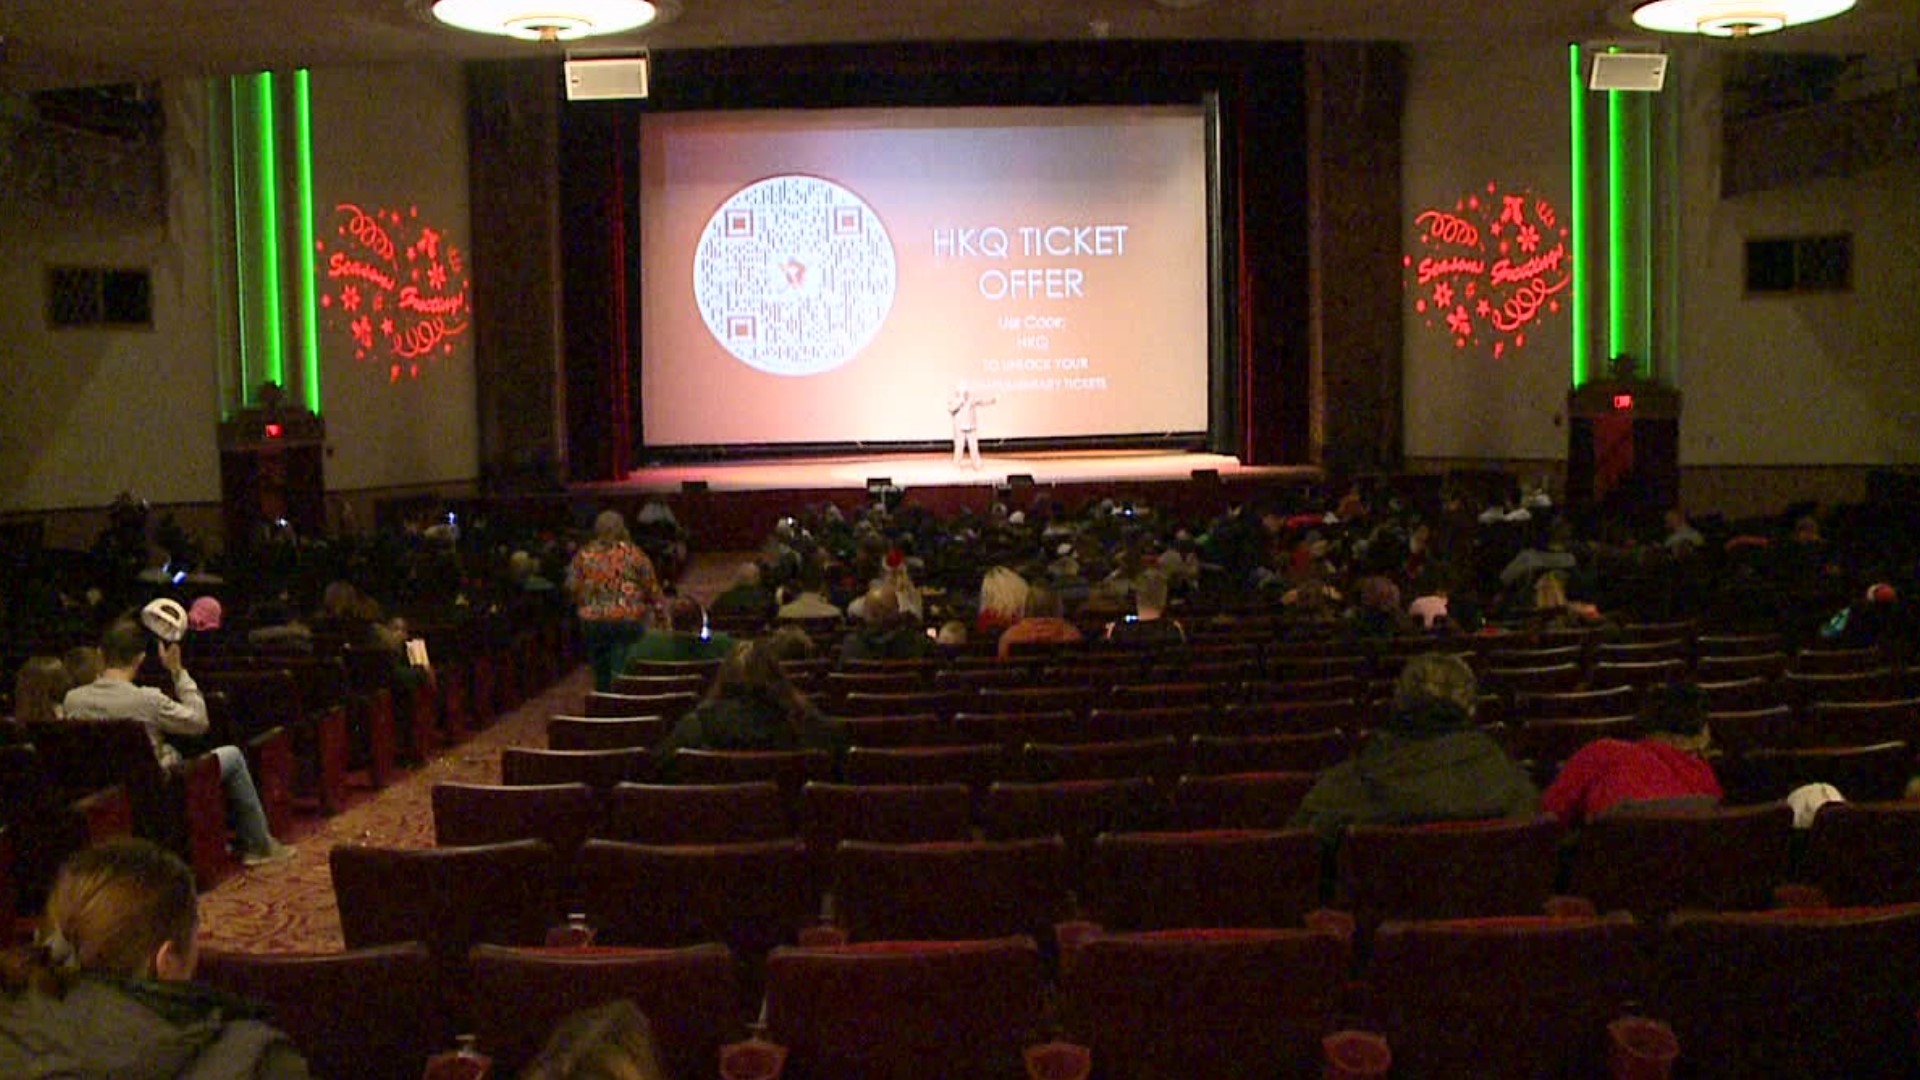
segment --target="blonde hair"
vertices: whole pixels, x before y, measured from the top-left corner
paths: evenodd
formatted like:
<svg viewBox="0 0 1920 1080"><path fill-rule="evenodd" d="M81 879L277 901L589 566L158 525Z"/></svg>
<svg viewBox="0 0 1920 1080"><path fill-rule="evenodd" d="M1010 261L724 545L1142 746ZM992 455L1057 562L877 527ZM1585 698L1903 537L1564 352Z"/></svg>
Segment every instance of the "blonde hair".
<svg viewBox="0 0 1920 1080"><path fill-rule="evenodd" d="M594 521L594 542L607 544L630 542L631 537L623 516L618 510L609 509L601 512Z"/></svg>
<svg viewBox="0 0 1920 1080"><path fill-rule="evenodd" d="M522 1080L667 1080L668 1074L660 1062L650 1022L632 1000L618 999L574 1013L563 1020L555 1029L538 1058L522 1073Z"/></svg>
<svg viewBox="0 0 1920 1080"><path fill-rule="evenodd" d="M97 972L127 978L151 978L156 955L166 943L183 955L190 952L198 923L193 873L178 857L148 841L121 837L78 852L62 865L46 902L42 943L31 951L10 953L0 965L0 984L12 989L28 986L53 994L63 993L73 970Z"/></svg>
<svg viewBox="0 0 1920 1080"><path fill-rule="evenodd" d="M1568 602L1565 579L1559 573L1549 572L1540 576L1535 582L1534 591L1535 609L1540 610L1552 610L1566 607Z"/></svg>
<svg viewBox="0 0 1920 1080"><path fill-rule="evenodd" d="M1025 579L1015 571L1005 566L995 566L987 571L982 580L978 609L980 614L993 616L1009 622L1016 621L1023 615L1029 587Z"/></svg>

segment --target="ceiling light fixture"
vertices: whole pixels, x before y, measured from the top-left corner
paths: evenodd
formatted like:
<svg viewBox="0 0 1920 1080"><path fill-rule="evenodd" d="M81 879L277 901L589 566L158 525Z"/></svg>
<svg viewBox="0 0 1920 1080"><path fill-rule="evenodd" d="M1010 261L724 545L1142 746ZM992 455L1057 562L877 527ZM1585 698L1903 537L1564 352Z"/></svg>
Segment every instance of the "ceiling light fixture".
<svg viewBox="0 0 1920 1080"><path fill-rule="evenodd" d="M503 35L530 41L569 41L586 37L621 33L643 27L655 21L659 9L647 0L436 0L431 7L435 18L453 27L475 32Z"/></svg>
<svg viewBox="0 0 1920 1080"><path fill-rule="evenodd" d="M1854 8L1856 0L1654 0L1634 8L1631 21L1645 29L1668 33L1693 33L1722 38L1748 38L1837 16Z"/></svg>

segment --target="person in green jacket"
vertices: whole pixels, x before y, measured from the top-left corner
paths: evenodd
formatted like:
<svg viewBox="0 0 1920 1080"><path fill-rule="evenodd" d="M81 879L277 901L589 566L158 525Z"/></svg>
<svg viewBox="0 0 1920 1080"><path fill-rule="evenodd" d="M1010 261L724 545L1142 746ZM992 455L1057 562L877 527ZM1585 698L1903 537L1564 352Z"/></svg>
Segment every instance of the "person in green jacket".
<svg viewBox="0 0 1920 1080"><path fill-rule="evenodd" d="M1318 829L1329 842L1336 841L1341 829L1351 824L1398 824L1445 820L1528 818L1538 813L1539 794L1528 775L1493 738L1473 724L1478 689L1472 669L1457 656L1432 652L1409 659L1396 684L1391 715L1383 727L1371 733L1349 760L1324 772L1303 801L1290 823Z"/></svg>
<svg viewBox="0 0 1920 1080"><path fill-rule="evenodd" d="M197 960L197 908L191 870L174 855L146 841L122 837L75 853L62 867L49 894L40 938L35 945L0 953L0 1075L15 1080L97 1077L118 1080L303 1080L310 1076L304 1059L284 1034L267 1024L259 1006L191 982Z"/></svg>

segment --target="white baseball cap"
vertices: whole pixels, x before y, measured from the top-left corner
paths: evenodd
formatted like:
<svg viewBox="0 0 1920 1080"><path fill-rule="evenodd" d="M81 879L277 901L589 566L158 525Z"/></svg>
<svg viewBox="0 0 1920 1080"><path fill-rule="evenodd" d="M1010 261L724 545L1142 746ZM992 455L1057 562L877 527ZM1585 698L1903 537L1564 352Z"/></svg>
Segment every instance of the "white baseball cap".
<svg viewBox="0 0 1920 1080"><path fill-rule="evenodd" d="M177 643L183 638L188 627L187 613L177 601L162 597L151 602L142 609L140 619L144 626L163 641L169 643Z"/></svg>

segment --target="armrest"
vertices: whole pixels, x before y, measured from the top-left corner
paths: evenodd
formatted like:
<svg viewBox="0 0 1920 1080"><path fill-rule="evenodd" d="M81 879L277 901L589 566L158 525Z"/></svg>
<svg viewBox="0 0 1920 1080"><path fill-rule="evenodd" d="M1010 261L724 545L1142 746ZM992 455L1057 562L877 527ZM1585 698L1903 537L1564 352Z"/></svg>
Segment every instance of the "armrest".
<svg viewBox="0 0 1920 1080"><path fill-rule="evenodd" d="M1680 1050L1677 1038L1671 1027L1663 1022L1639 1016L1624 1016L1608 1024L1608 1073L1610 1080L1668 1080Z"/></svg>
<svg viewBox="0 0 1920 1080"><path fill-rule="evenodd" d="M1091 1052L1089 1047L1069 1042L1055 1041L1028 1047L1023 1056L1028 1080L1087 1080L1091 1070Z"/></svg>
<svg viewBox="0 0 1920 1080"><path fill-rule="evenodd" d="M752 1038L744 1041L723 1045L720 1049L720 1080L777 1080L782 1076L788 1052L786 1046L757 1038Z"/></svg>
<svg viewBox="0 0 1920 1080"><path fill-rule="evenodd" d="M1325 1080L1378 1080L1388 1075L1392 1063L1392 1055L1386 1039L1377 1033L1357 1030L1341 1030L1327 1036L1322 1041Z"/></svg>
<svg viewBox="0 0 1920 1080"><path fill-rule="evenodd" d="M296 765L291 736L281 726L274 726L249 738L244 750L270 830L275 836L284 837L290 834L294 824L293 811Z"/></svg>

